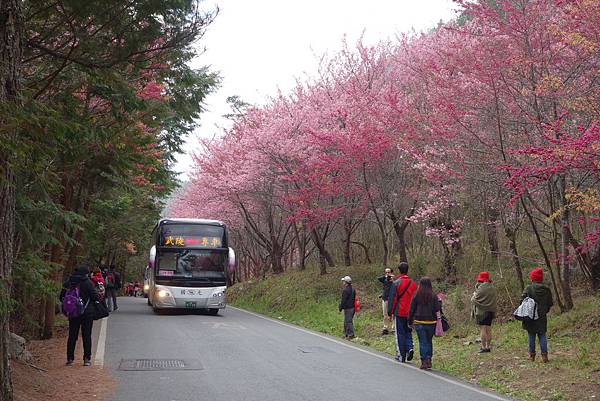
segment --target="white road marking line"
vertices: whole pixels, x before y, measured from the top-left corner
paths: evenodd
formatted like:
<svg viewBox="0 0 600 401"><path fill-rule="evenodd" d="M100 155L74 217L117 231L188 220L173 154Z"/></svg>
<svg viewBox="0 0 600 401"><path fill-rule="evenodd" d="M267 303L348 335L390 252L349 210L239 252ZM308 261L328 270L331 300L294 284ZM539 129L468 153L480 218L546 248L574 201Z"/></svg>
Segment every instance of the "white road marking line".
<svg viewBox="0 0 600 401"><path fill-rule="evenodd" d="M104 318L100 320L100 329L97 348L95 356L94 363L96 366L103 367L104 363L105 348L106 340L106 335L108 322L108 318Z"/></svg>
<svg viewBox="0 0 600 401"><path fill-rule="evenodd" d="M274 323L306 333L346 347L350 348L386 361L402 368L406 368L413 369L442 381L458 386L496 400L505 401L511 401L511 399L502 397L486 391L478 389L470 385L453 380L428 371L422 370L415 366L408 364L402 364L389 357L361 348L340 340L335 339L319 333L285 322L274 319L252 312L228 305L228 308L234 309Z"/></svg>

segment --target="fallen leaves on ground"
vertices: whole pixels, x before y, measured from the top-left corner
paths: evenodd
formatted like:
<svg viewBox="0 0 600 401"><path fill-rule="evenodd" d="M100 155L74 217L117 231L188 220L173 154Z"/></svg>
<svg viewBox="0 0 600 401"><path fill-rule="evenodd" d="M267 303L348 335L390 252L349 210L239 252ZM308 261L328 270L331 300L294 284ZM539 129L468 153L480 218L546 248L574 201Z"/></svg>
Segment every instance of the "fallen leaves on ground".
<svg viewBox="0 0 600 401"><path fill-rule="evenodd" d="M39 341L33 341L28 344L28 349L32 352L34 359L30 365L17 361L12 362L12 370L15 401L70 401L91 400L108 401L116 386L116 382L112 377L109 370L95 366L83 368L82 346L80 337L78 341L74 365L70 367L65 367L66 357L66 333L62 330L57 332L54 339ZM36 368L45 369L43 371Z"/></svg>

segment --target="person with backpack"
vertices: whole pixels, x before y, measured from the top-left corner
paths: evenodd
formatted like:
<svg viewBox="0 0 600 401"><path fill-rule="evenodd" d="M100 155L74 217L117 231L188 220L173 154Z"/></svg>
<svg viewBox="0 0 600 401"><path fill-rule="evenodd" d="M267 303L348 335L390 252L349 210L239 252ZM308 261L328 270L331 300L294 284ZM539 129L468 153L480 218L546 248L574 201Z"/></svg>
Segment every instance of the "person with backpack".
<svg viewBox="0 0 600 401"><path fill-rule="evenodd" d="M99 267L96 267L92 275L92 281L98 293L101 302L105 301L106 290L105 281L101 271Z"/></svg>
<svg viewBox="0 0 600 401"><path fill-rule="evenodd" d="M413 346L412 330L408 325L408 317L410 308L410 304L417 287L415 283L407 275L409 267L408 262L401 262L399 266L399 278L392 283L390 290L388 301L388 316L395 316L394 321L396 333L396 345L397 351L396 360L404 362L412 360L414 355Z"/></svg>
<svg viewBox="0 0 600 401"><path fill-rule="evenodd" d="M101 301L93 283L89 276L89 269L87 265L80 265L76 269L64 283L60 296L63 313L68 317L69 323L69 334L67 344L67 366L72 366L74 361L74 353L80 329L83 344L84 356L84 366L91 366L92 342L93 310L92 303Z"/></svg>
<svg viewBox="0 0 600 401"><path fill-rule="evenodd" d="M535 307L537 311L538 319L526 319L522 321L522 328L528 332L529 358L532 362L535 361L536 353L536 335L539 341L542 359L544 363L548 363L547 326L547 314L553 305L553 299L551 291L543 282L543 270L538 267L530 272L530 278L532 282L525 290L521 297L522 301L528 297L535 301Z"/></svg>
<svg viewBox="0 0 600 401"><path fill-rule="evenodd" d="M415 327L419 341L419 345L421 364L421 369L428 370L432 368L433 343L432 340L434 336L437 320L441 318L441 307L440 302L433 292L431 279L427 277L423 277L420 281L418 288L410 304L410 309L408 319L408 323L409 327Z"/></svg>
<svg viewBox="0 0 600 401"><path fill-rule="evenodd" d="M495 317L497 306L497 295L496 290L490 279L489 273L484 271L479 273L475 290L471 298L472 310L472 316L480 327L481 339L482 343L479 353L487 353L491 352L491 348L492 332L491 328L492 322Z"/></svg>
<svg viewBox="0 0 600 401"><path fill-rule="evenodd" d="M341 279L343 283L343 288L341 296L341 300L339 306L339 312L344 311L344 333L346 339L353 339L355 336L353 323L353 319L355 312L355 305L356 293L352 286L352 280L350 276L346 276Z"/></svg>
<svg viewBox="0 0 600 401"><path fill-rule="evenodd" d="M110 265L105 272L106 294L107 305L109 311L115 311L118 309L117 300L117 274L114 269L114 265Z"/></svg>
<svg viewBox="0 0 600 401"><path fill-rule="evenodd" d="M378 280L383 286L382 292L380 296L382 305L383 317L383 326L382 335L388 335L390 327L393 327L390 316L388 314L388 303L389 293L394 280L393 270L390 268L385 268L384 275L378 278Z"/></svg>

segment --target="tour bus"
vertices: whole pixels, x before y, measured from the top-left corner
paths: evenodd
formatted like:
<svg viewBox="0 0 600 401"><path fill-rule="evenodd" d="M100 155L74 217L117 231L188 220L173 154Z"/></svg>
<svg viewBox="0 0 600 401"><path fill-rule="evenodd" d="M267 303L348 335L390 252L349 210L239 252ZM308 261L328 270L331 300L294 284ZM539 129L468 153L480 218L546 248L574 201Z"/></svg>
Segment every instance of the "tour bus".
<svg viewBox="0 0 600 401"><path fill-rule="evenodd" d="M227 229L224 223L214 220L163 218L159 221L152 232L152 246L150 250L148 278L148 302L155 312L166 309L204 309L215 315L227 305L225 293L228 277L235 267L235 253L228 245Z"/></svg>

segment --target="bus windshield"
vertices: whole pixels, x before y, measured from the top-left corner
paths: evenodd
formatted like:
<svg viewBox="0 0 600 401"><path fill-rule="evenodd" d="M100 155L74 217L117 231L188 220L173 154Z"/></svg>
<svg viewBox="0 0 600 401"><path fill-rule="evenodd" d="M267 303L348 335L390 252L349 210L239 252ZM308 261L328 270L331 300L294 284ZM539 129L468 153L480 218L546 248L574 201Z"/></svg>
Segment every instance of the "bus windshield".
<svg viewBox="0 0 600 401"><path fill-rule="evenodd" d="M227 252L222 250L175 249L169 250L164 249L159 252L157 260L157 276L172 278L220 278L224 277L227 258Z"/></svg>

